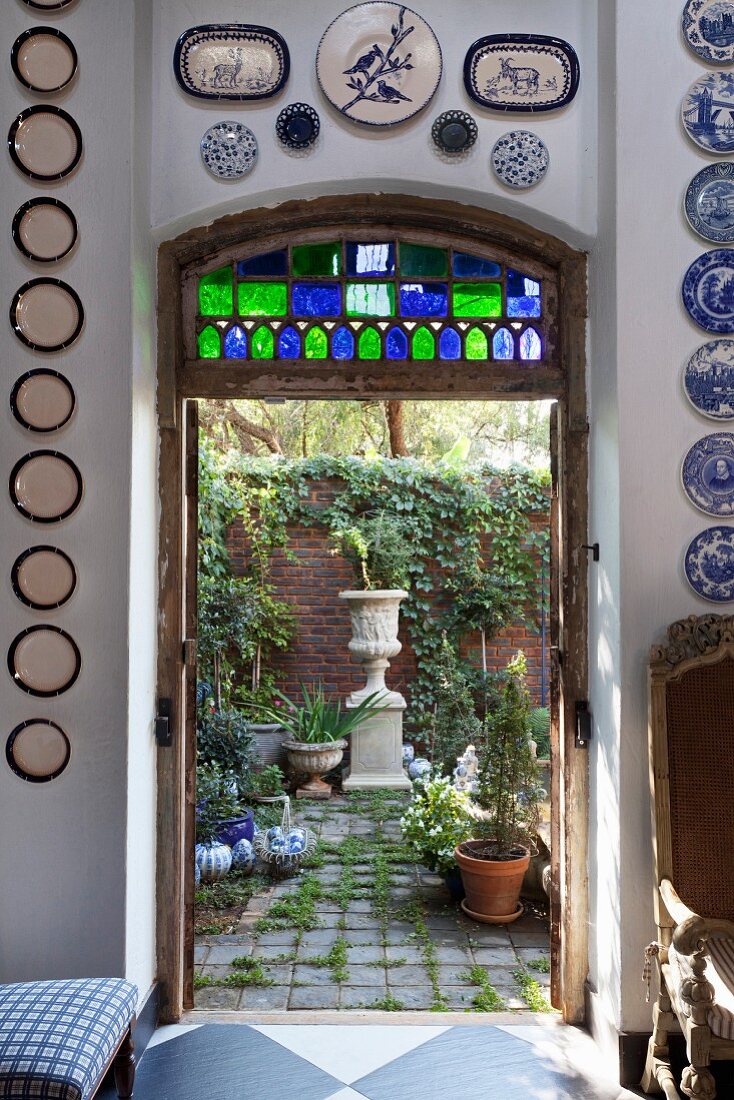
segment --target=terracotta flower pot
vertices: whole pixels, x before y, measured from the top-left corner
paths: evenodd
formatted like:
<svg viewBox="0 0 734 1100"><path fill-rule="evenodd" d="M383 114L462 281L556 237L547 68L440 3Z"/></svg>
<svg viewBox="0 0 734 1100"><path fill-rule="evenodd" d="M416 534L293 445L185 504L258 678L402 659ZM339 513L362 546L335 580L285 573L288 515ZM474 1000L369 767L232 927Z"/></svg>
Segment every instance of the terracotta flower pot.
<svg viewBox="0 0 734 1100"><path fill-rule="evenodd" d="M502 924L512 922L522 914L524 907L518 902L523 879L530 862L530 852L525 848L523 857L499 861L476 858L462 850L463 844L455 848L455 855L466 893L466 898L462 903L462 909L472 918L487 923Z"/></svg>
<svg viewBox="0 0 734 1100"><path fill-rule="evenodd" d="M335 741L314 744L292 741L284 742L289 764L294 772L309 775L308 781L297 788L296 798L304 798L329 799L332 792L331 786L323 781L320 777L335 768L341 762L347 743L344 739Z"/></svg>

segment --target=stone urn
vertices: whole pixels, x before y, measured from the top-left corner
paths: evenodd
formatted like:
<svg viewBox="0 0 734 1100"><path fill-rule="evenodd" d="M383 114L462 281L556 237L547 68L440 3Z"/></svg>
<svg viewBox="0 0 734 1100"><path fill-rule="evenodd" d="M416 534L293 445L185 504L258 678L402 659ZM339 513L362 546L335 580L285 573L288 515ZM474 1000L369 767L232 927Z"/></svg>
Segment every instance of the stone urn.
<svg viewBox="0 0 734 1100"><path fill-rule="evenodd" d="M285 741L283 746L287 754L289 765L294 773L308 775L308 780L297 788L296 798L329 799L332 792L331 786L320 778L340 764L347 744L344 739L326 742L310 744L305 742Z"/></svg>

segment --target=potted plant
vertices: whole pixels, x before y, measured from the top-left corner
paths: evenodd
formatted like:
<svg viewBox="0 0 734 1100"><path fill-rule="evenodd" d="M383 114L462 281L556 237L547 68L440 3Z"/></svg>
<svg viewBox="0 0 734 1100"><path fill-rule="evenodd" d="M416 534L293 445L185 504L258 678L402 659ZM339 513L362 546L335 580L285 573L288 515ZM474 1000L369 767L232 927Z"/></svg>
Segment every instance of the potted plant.
<svg viewBox="0 0 734 1100"><path fill-rule="evenodd" d="M234 792L238 800L244 798L249 787L252 768L257 759L257 754L254 735L243 714L232 707L218 710L205 706L200 708L197 726L197 762L201 765L216 765L229 776L229 783L234 786ZM220 819L217 834L220 840L232 847L242 838L252 842L254 830L254 818L252 809L237 806L236 811Z"/></svg>
<svg viewBox="0 0 734 1100"><path fill-rule="evenodd" d="M478 745L482 735L482 725L478 717L466 670L461 663L454 647L444 634L433 669L433 679L435 687L435 704L430 729L430 759L434 773L452 777L458 761L469 745Z"/></svg>
<svg viewBox="0 0 734 1100"><path fill-rule="evenodd" d="M281 721L287 732L288 738L284 744L290 766L295 773L308 775L308 781L297 788L296 798L329 799L332 788L320 778L340 764L347 736L364 722L385 708L378 695L367 696L354 706L343 710L341 702L328 700L320 684L311 691L302 683L302 703L297 704L281 694Z"/></svg>
<svg viewBox="0 0 734 1100"><path fill-rule="evenodd" d="M485 719L485 731L480 746L480 781L477 799L482 819L476 838L460 842L455 851L466 894L462 907L468 915L486 923L509 923L521 915L523 908L519 901L520 889L530 861L530 846L537 827L541 794L538 779L538 766L531 749L529 734L530 699L525 683L526 661L521 651L507 666L507 674L494 710Z"/></svg>
<svg viewBox="0 0 734 1100"><path fill-rule="evenodd" d="M250 780L250 795L256 802L267 803L281 800L284 794L283 785L285 777L283 772L278 765L267 765L252 774Z"/></svg>
<svg viewBox="0 0 734 1100"><path fill-rule="evenodd" d="M457 900L463 896L455 855L456 846L471 837L475 828L470 797L467 793L457 790L448 777L424 778L414 781L411 803L400 821L403 837L410 845L420 863L442 876L452 896Z"/></svg>
<svg viewBox="0 0 734 1100"><path fill-rule="evenodd" d="M217 763L197 765L196 786L196 862L203 882L214 882L225 876L231 867L232 857L231 846L220 840L219 831L222 820L234 816L239 808L233 774L224 771Z"/></svg>

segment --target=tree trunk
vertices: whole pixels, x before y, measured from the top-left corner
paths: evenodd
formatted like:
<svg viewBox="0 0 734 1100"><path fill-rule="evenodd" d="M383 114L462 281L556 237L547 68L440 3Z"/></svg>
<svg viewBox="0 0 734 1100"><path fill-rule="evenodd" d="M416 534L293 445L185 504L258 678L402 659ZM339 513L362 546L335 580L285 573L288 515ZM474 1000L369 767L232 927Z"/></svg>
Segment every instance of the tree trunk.
<svg viewBox="0 0 734 1100"><path fill-rule="evenodd" d="M409 455L405 439L403 413L403 402L399 400L387 400L385 404L386 416L389 432L390 458L406 457Z"/></svg>

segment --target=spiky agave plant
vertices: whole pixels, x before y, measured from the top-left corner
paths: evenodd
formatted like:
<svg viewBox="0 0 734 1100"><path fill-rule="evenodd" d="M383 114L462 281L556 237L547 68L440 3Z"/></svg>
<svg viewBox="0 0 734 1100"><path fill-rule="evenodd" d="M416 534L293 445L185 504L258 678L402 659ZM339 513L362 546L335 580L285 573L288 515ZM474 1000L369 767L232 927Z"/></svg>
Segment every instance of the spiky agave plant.
<svg viewBox="0 0 734 1100"><path fill-rule="evenodd" d="M282 705L277 708L262 708L269 721L278 722L287 732L292 741L309 744L320 744L344 739L366 720L386 709L387 703L381 703L382 694L378 691L366 697L353 707L343 710L341 700L329 700L320 682L310 690L306 684L301 683L302 702L296 703L281 692L275 693Z"/></svg>

